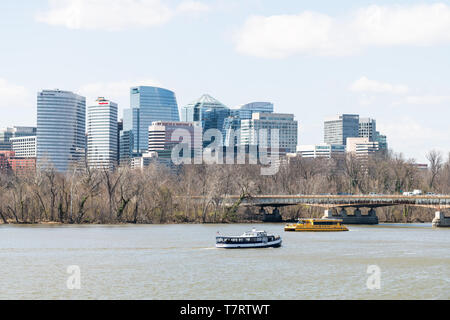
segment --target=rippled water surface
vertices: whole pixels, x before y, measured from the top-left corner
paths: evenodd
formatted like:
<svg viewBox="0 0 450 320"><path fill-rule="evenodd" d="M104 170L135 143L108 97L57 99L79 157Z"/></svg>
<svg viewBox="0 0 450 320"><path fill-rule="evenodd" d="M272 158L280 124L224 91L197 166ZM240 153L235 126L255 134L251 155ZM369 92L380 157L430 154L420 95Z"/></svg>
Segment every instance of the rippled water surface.
<svg viewBox="0 0 450 320"><path fill-rule="evenodd" d="M213 248L216 233L235 235L250 230L253 225L181 225L157 226L0 226L0 299L260 299L450 299L450 229L432 229L430 224L410 225L350 226L351 231L343 233L284 233L282 224L266 224L254 226L283 236L283 247L276 249L223 250ZM368 278L367 269L369 265L377 265L381 270L381 290L368 290L366 283ZM67 266L78 265L81 271L81 290L69 290L66 283L68 278Z"/></svg>

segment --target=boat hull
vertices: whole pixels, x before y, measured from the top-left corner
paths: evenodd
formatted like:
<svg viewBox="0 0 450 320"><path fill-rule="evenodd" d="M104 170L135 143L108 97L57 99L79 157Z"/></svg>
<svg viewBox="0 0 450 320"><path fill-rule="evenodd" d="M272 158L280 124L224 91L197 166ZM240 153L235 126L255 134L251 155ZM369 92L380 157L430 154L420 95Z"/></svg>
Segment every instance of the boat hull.
<svg viewBox="0 0 450 320"><path fill-rule="evenodd" d="M332 228L302 228L290 227L286 227L285 230L287 232L344 232L349 231L346 227Z"/></svg>
<svg viewBox="0 0 450 320"><path fill-rule="evenodd" d="M281 247L282 243L282 239L274 241L265 243L260 243L240 244L216 244L216 248L225 249L247 249L268 248L277 248Z"/></svg>

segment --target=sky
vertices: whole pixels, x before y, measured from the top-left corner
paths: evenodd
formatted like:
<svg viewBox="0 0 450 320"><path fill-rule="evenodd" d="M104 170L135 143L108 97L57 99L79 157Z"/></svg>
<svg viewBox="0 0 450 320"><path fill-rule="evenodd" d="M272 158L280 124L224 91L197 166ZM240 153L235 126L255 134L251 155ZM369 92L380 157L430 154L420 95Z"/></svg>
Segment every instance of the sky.
<svg viewBox="0 0 450 320"><path fill-rule="evenodd" d="M390 150L426 163L426 153L433 149L449 154L450 148L450 0L436 1L377 1L321 0L311 1L287 0L1 0L0 5L0 127L19 125L36 125L36 93L44 89L59 89L72 91L85 96L90 105L99 95L118 102L121 110L129 107L129 87L139 85L154 85L173 90L181 108L207 92L230 108L253 101L269 101L274 103L276 112L294 114L299 123L299 144L323 143L323 122L325 118L341 113L355 113L377 119L378 130L387 135Z"/></svg>

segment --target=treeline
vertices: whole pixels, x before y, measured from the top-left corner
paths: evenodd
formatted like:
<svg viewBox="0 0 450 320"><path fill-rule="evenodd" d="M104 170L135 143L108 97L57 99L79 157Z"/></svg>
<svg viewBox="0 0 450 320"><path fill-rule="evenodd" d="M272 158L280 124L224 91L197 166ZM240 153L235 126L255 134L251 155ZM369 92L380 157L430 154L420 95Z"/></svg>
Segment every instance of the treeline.
<svg viewBox="0 0 450 320"><path fill-rule="evenodd" d="M5 173L0 174L0 223L118 224L123 223L145 224L176 223L224 223L245 221L250 213L256 213L257 209L239 208L239 202L229 208L222 203L222 197L228 195L239 195L243 197L262 194L292 195L297 194L335 194L339 193L366 194L373 192L381 194L398 194L416 189L441 194L450 194L450 157L446 158L440 152L432 151L427 155L430 165L428 170L420 170L412 160L408 160L397 154L380 154L364 160L351 156L340 159L309 159L295 158L281 163L278 173L271 176L263 176L258 165L189 165L172 169L154 164L144 170L118 169L113 172L106 170L69 170L65 175L52 170L38 170L36 174L21 176ZM379 221L398 222L430 222L435 214L431 209L404 207L378 209ZM283 208L281 212L285 220L300 217L320 217L324 209L303 206ZM202 196L201 200L193 200L192 196Z"/></svg>

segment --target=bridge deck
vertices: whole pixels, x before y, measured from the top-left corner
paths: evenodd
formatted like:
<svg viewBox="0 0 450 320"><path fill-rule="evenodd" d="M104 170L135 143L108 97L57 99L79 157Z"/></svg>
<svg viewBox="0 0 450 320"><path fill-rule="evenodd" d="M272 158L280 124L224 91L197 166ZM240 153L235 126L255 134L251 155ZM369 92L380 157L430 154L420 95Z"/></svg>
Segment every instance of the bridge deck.
<svg viewBox="0 0 450 320"><path fill-rule="evenodd" d="M260 195L244 199L241 204L243 206L277 207L297 205L301 204L322 207L377 207L401 205L406 205L427 207L434 208L450 208L450 195L429 196L429 195L410 196L394 195L351 195L347 196L331 195ZM241 197L237 196L228 196L224 198L224 202L229 203L235 202Z"/></svg>

